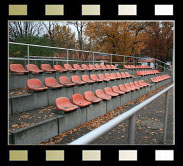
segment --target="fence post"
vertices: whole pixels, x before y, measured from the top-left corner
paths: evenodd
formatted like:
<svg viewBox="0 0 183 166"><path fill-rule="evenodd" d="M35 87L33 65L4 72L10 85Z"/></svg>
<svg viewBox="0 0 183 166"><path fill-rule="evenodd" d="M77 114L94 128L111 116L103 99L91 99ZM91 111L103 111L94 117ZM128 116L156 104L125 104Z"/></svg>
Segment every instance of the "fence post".
<svg viewBox="0 0 183 166"><path fill-rule="evenodd" d="M110 64L112 64L112 55L111 53Z"/></svg>
<svg viewBox="0 0 183 166"><path fill-rule="evenodd" d="M28 63L29 65L29 45L27 45L27 53Z"/></svg>
<svg viewBox="0 0 183 166"><path fill-rule="evenodd" d="M93 65L94 63L94 51L93 53Z"/></svg>
<svg viewBox="0 0 183 166"><path fill-rule="evenodd" d="M169 99L169 89L166 93L165 106L165 110L164 123L164 127L163 132L164 130L163 137L163 144L167 143L166 142L167 128L168 114Z"/></svg>
<svg viewBox="0 0 183 166"><path fill-rule="evenodd" d="M136 119L136 115L135 114L129 118L129 127L128 136L128 140L129 144L134 144L135 136L135 131Z"/></svg>

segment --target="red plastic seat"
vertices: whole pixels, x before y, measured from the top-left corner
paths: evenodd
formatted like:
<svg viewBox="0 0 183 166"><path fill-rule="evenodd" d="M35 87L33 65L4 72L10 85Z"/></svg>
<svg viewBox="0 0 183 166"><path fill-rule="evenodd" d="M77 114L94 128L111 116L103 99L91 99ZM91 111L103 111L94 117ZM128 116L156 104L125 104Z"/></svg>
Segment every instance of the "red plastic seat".
<svg viewBox="0 0 183 166"><path fill-rule="evenodd" d="M110 65L106 65L106 67L109 71L111 68L111 66Z"/></svg>
<svg viewBox="0 0 183 166"><path fill-rule="evenodd" d="M13 72L21 74L22 72L22 74L30 72L26 70L25 70L23 66L21 65L23 64L10 64L10 71Z"/></svg>
<svg viewBox="0 0 183 166"><path fill-rule="evenodd" d="M129 72L124 72L127 77L131 77L133 76L128 73Z"/></svg>
<svg viewBox="0 0 183 166"><path fill-rule="evenodd" d="M140 85L138 81L134 81L135 86L140 87L141 88L145 86L141 85Z"/></svg>
<svg viewBox="0 0 183 166"><path fill-rule="evenodd" d="M126 73L122 72L121 73L122 78L129 78L124 74Z"/></svg>
<svg viewBox="0 0 183 166"><path fill-rule="evenodd" d="M117 76L120 78L125 78L119 73L121 72L117 72L116 75Z"/></svg>
<svg viewBox="0 0 183 166"><path fill-rule="evenodd" d="M93 103L97 103L101 101L102 99L95 96L93 92L91 91L86 91L84 94L85 99Z"/></svg>
<svg viewBox="0 0 183 166"><path fill-rule="evenodd" d="M91 103L92 102L88 101L85 99L84 98L81 94L73 94L72 96L72 100L73 104L74 104L80 107L84 107L90 105Z"/></svg>
<svg viewBox="0 0 183 166"><path fill-rule="evenodd" d="M111 76L109 73L105 73L105 77L111 80L115 80L116 78Z"/></svg>
<svg viewBox="0 0 183 166"><path fill-rule="evenodd" d="M96 68L95 65L89 64L89 68L93 70L100 70Z"/></svg>
<svg viewBox="0 0 183 166"><path fill-rule="evenodd" d="M96 96L104 100L110 100L112 97L109 95L105 94L103 90L101 89L97 89L95 92Z"/></svg>
<svg viewBox="0 0 183 166"><path fill-rule="evenodd" d="M59 84L66 86L73 86L77 84L75 83L71 82L68 77L64 76L60 76L59 79Z"/></svg>
<svg viewBox="0 0 183 166"><path fill-rule="evenodd" d="M64 69L61 65L53 65L53 69L60 72L66 72L68 70Z"/></svg>
<svg viewBox="0 0 183 166"><path fill-rule="evenodd" d="M98 82L102 82L102 80L98 78L96 74L91 74L90 76L91 80Z"/></svg>
<svg viewBox="0 0 183 166"><path fill-rule="evenodd" d="M95 65L98 70L105 70L98 64Z"/></svg>
<svg viewBox="0 0 183 166"><path fill-rule="evenodd" d="M82 64L81 67L85 70L91 71L93 70L89 68L86 64Z"/></svg>
<svg viewBox="0 0 183 166"><path fill-rule="evenodd" d="M44 70L40 70L37 65L33 64L27 64L26 67L27 70L33 73L42 73L43 71Z"/></svg>
<svg viewBox="0 0 183 166"><path fill-rule="evenodd" d="M126 88L123 84L120 84L119 87L120 90L126 92L130 92L131 90Z"/></svg>
<svg viewBox="0 0 183 166"><path fill-rule="evenodd" d="M110 81L110 79L105 77L103 74L98 74L99 79L103 80L104 81Z"/></svg>
<svg viewBox="0 0 183 166"><path fill-rule="evenodd" d="M117 76L116 73L111 73L112 74L110 75L116 79L120 79L122 77Z"/></svg>
<svg viewBox="0 0 183 166"><path fill-rule="evenodd" d="M125 88L133 91L137 88L131 87L129 83L125 83Z"/></svg>
<svg viewBox="0 0 183 166"><path fill-rule="evenodd" d="M142 83L141 84L148 86L151 85L147 83L143 80L138 81Z"/></svg>
<svg viewBox="0 0 183 166"><path fill-rule="evenodd" d="M137 90L141 88L137 86L134 86L136 85L132 82L130 82L130 85L131 87L136 89Z"/></svg>
<svg viewBox="0 0 183 166"><path fill-rule="evenodd" d="M42 84L40 80L38 79L28 79L27 82L27 88L30 90L37 91L41 91L49 89L47 88L49 87L42 86Z"/></svg>
<svg viewBox="0 0 183 166"><path fill-rule="evenodd" d="M94 83L96 81L91 80L88 75L82 75L82 80L85 82L90 83Z"/></svg>
<svg viewBox="0 0 183 166"><path fill-rule="evenodd" d="M113 97L120 95L119 94L114 92L113 92L112 88L108 87L105 87L104 90L105 93Z"/></svg>
<svg viewBox="0 0 183 166"><path fill-rule="evenodd" d="M52 69L52 67L48 64L41 64L41 70L43 70L47 72L56 72L56 70Z"/></svg>
<svg viewBox="0 0 183 166"><path fill-rule="evenodd" d="M59 88L64 86L60 84L59 84L55 78L53 77L49 77L45 78L45 85L50 88Z"/></svg>
<svg viewBox="0 0 183 166"><path fill-rule="evenodd" d="M66 112L72 111L77 109L79 107L71 103L67 97L60 97L55 100L56 108L59 110Z"/></svg>
<svg viewBox="0 0 183 166"><path fill-rule="evenodd" d="M73 64L73 68L80 71L85 71L85 69L82 69L80 65L78 64Z"/></svg>
<svg viewBox="0 0 183 166"><path fill-rule="evenodd" d="M113 86L112 88L113 92L120 94L124 94L125 92L120 90L118 86Z"/></svg>
<svg viewBox="0 0 183 166"><path fill-rule="evenodd" d="M77 70L73 68L70 64L64 64L64 68L69 71L77 71Z"/></svg>
<svg viewBox="0 0 183 166"><path fill-rule="evenodd" d="M101 66L103 70L107 70L107 68L103 63Z"/></svg>
<svg viewBox="0 0 183 166"><path fill-rule="evenodd" d="M72 82L76 83L78 85L82 85L86 83L87 82L82 81L80 77L76 75L73 75L71 78Z"/></svg>
<svg viewBox="0 0 183 166"><path fill-rule="evenodd" d="M115 66L116 65L111 65L111 69L120 69Z"/></svg>

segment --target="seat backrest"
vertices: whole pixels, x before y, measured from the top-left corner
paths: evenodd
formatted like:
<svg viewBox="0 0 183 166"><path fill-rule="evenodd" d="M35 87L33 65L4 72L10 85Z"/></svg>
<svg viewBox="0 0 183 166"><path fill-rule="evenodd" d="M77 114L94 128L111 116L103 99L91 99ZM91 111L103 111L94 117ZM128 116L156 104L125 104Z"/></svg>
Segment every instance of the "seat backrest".
<svg viewBox="0 0 183 166"><path fill-rule="evenodd" d="M10 71L19 72L24 71L25 70L23 66L21 65L23 64L10 64Z"/></svg>
<svg viewBox="0 0 183 166"><path fill-rule="evenodd" d="M106 94L104 92L102 89L97 89L95 92L98 97L101 97Z"/></svg>
<svg viewBox="0 0 183 166"><path fill-rule="evenodd" d="M39 88L37 87L42 87L42 83L41 82L39 79L28 79L27 82L27 86L30 87Z"/></svg>
<svg viewBox="0 0 183 166"><path fill-rule="evenodd" d="M77 102L75 103L82 102L84 100L85 100L83 96L81 94L75 93L77 94L73 94L72 97L73 102Z"/></svg>
<svg viewBox="0 0 183 166"><path fill-rule="evenodd" d="M119 87L118 86L114 86L112 87L113 91L117 91L115 92L120 91Z"/></svg>
<svg viewBox="0 0 183 166"><path fill-rule="evenodd" d="M46 87L48 85L54 85L58 84L57 80L53 77L48 77L46 78L45 79L45 83Z"/></svg>
<svg viewBox="0 0 183 166"><path fill-rule="evenodd" d="M106 93L110 93L114 91L111 90L113 89L109 87L105 87L104 90Z"/></svg>
<svg viewBox="0 0 183 166"><path fill-rule="evenodd" d="M92 69L96 69L96 67L94 65L90 64L89 63L89 68Z"/></svg>
<svg viewBox="0 0 183 166"><path fill-rule="evenodd" d="M64 68L68 70L73 69L71 65L69 64L64 64Z"/></svg>
<svg viewBox="0 0 183 166"><path fill-rule="evenodd" d="M35 70L39 70L38 66L34 64L27 64L26 66L27 70L31 70L29 71Z"/></svg>
<svg viewBox="0 0 183 166"><path fill-rule="evenodd" d="M110 77L112 76L108 73L105 73L105 77Z"/></svg>
<svg viewBox="0 0 183 166"><path fill-rule="evenodd" d="M101 79L105 79L105 76L102 74L98 74L98 77Z"/></svg>
<svg viewBox="0 0 183 166"><path fill-rule="evenodd" d="M52 69L51 65L47 64L41 64L41 69L44 70L51 70Z"/></svg>
<svg viewBox="0 0 183 166"><path fill-rule="evenodd" d="M111 76L115 78L117 77L116 73L111 73Z"/></svg>
<svg viewBox="0 0 183 166"><path fill-rule="evenodd" d="M107 69L107 68L103 63L101 66L103 69Z"/></svg>
<svg viewBox="0 0 183 166"><path fill-rule="evenodd" d="M102 69L102 67L98 64L95 65L97 69Z"/></svg>
<svg viewBox="0 0 183 166"><path fill-rule="evenodd" d="M72 82L76 82L81 81L81 78L79 76L75 75L74 74L71 78Z"/></svg>
<svg viewBox="0 0 183 166"><path fill-rule="evenodd" d="M111 65L112 70L113 69L116 69L115 65Z"/></svg>
<svg viewBox="0 0 183 166"><path fill-rule="evenodd" d="M64 68L60 65L53 65L53 69L58 70L64 70Z"/></svg>
<svg viewBox="0 0 183 166"><path fill-rule="evenodd" d="M121 74L118 72L115 74L119 77L121 77Z"/></svg>
<svg viewBox="0 0 183 166"><path fill-rule="evenodd" d="M66 83L71 82L67 76L60 76L59 78L59 82L62 83Z"/></svg>
<svg viewBox="0 0 183 166"><path fill-rule="evenodd" d="M62 105L66 106L71 104L70 100L66 97L60 97L56 99L56 105Z"/></svg>
<svg viewBox="0 0 183 166"><path fill-rule="evenodd" d="M90 75L91 79L96 80L98 80L98 78L96 74L92 74Z"/></svg>
<svg viewBox="0 0 183 166"><path fill-rule="evenodd" d="M91 100L95 97L94 93L91 91L87 91L83 93L85 94L84 95L85 99L90 101Z"/></svg>
<svg viewBox="0 0 183 166"><path fill-rule="evenodd" d="M106 65L107 69L111 69L111 66L110 65Z"/></svg>
<svg viewBox="0 0 183 166"><path fill-rule="evenodd" d="M80 65L78 64L73 64L74 69L82 69Z"/></svg>
<svg viewBox="0 0 183 166"><path fill-rule="evenodd" d="M81 67L84 69L89 69L89 68L86 64L82 64Z"/></svg>

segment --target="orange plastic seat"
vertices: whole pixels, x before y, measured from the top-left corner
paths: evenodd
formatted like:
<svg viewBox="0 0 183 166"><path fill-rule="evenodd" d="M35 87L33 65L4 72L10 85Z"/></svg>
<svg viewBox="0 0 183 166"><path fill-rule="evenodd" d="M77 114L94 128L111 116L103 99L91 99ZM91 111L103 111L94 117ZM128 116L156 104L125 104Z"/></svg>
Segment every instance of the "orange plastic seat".
<svg viewBox="0 0 183 166"><path fill-rule="evenodd" d="M89 64L89 68L93 70L100 70L96 68L95 65Z"/></svg>
<svg viewBox="0 0 183 166"><path fill-rule="evenodd" d="M59 84L66 86L73 86L77 84L70 81L72 80L69 80L69 78L65 76L60 76L59 79Z"/></svg>
<svg viewBox="0 0 183 166"><path fill-rule="evenodd" d="M129 83L125 83L125 88L130 90L133 91L137 88L131 87Z"/></svg>
<svg viewBox="0 0 183 166"><path fill-rule="evenodd" d="M45 85L50 88L59 88L63 87L63 85L59 84L55 78L53 77L49 77L45 78Z"/></svg>
<svg viewBox="0 0 183 166"><path fill-rule="evenodd" d="M117 72L116 75L117 76L120 78L125 78L119 73L121 72Z"/></svg>
<svg viewBox="0 0 183 166"><path fill-rule="evenodd" d="M56 70L52 69L52 67L48 64L41 64L41 69L47 72L56 72Z"/></svg>
<svg viewBox="0 0 183 166"><path fill-rule="evenodd" d="M69 71L77 71L77 70L73 68L70 64L64 64L64 68Z"/></svg>
<svg viewBox="0 0 183 166"><path fill-rule="evenodd" d="M81 67L85 70L91 71L93 70L89 68L86 64L82 64Z"/></svg>
<svg viewBox="0 0 183 166"><path fill-rule="evenodd" d="M26 67L27 70L33 73L42 73L43 71L44 70L40 70L37 65L33 64L27 64Z"/></svg>
<svg viewBox="0 0 183 166"><path fill-rule="evenodd" d="M115 66L116 65L111 65L111 69L120 69Z"/></svg>
<svg viewBox="0 0 183 166"><path fill-rule="evenodd" d="M133 76L128 73L129 72L124 72L127 77L131 77Z"/></svg>
<svg viewBox="0 0 183 166"><path fill-rule="evenodd" d="M73 64L73 68L80 71L85 71L85 69L82 69L80 65L78 64Z"/></svg>
<svg viewBox="0 0 183 166"><path fill-rule="evenodd" d="M78 85L82 85L86 83L87 82L82 81L80 77L76 75L73 75L71 78L72 82L76 83Z"/></svg>
<svg viewBox="0 0 183 166"><path fill-rule="evenodd" d="M61 65L53 65L53 69L60 72L66 72L68 70L64 69Z"/></svg>
<svg viewBox="0 0 183 166"><path fill-rule="evenodd" d="M103 80L104 81L110 81L110 79L105 77L103 74L98 74L99 79Z"/></svg>
<svg viewBox="0 0 183 166"><path fill-rule="evenodd" d="M111 68L111 66L110 65L106 65L106 67L109 71Z"/></svg>
<svg viewBox="0 0 183 166"><path fill-rule="evenodd" d="M67 97L60 97L55 100L56 108L59 110L66 112L72 111L77 109L79 107L71 103Z"/></svg>
<svg viewBox="0 0 183 166"><path fill-rule="evenodd" d="M86 100L81 94L73 94L72 96L72 100L73 104L74 104L80 107L84 107L90 105L91 103L91 102Z"/></svg>
<svg viewBox="0 0 183 166"><path fill-rule="evenodd" d="M141 88L137 86L134 86L136 85L132 82L130 82L130 85L131 87L136 89L137 90Z"/></svg>
<svg viewBox="0 0 183 166"><path fill-rule="evenodd" d="M95 96L93 92L91 91L86 91L84 94L85 99L93 103L97 103L101 101L102 99Z"/></svg>
<svg viewBox="0 0 183 166"><path fill-rule="evenodd" d="M131 90L132 89L128 89L122 84L120 84L119 87L120 90L124 92L130 92Z"/></svg>
<svg viewBox="0 0 183 166"><path fill-rule="evenodd" d="M101 89L97 89L95 92L96 96L104 100L110 100L112 97L109 95L105 94L103 90Z"/></svg>
<svg viewBox="0 0 183 166"><path fill-rule="evenodd" d="M124 74L126 73L122 72L121 73L122 78L129 78Z"/></svg>
<svg viewBox="0 0 183 166"><path fill-rule="evenodd" d="M110 75L116 79L120 79L122 77L117 76L116 73L111 73L112 74Z"/></svg>
<svg viewBox="0 0 183 166"><path fill-rule="evenodd" d="M91 80L89 76L87 75L82 75L82 80L85 82L90 83L94 83L96 81Z"/></svg>
<svg viewBox="0 0 183 166"><path fill-rule="evenodd" d="M103 63L101 66L103 70L107 70L107 68Z"/></svg>
<svg viewBox="0 0 183 166"><path fill-rule="evenodd" d="M111 76L109 73L105 73L105 77L111 80L115 80L116 78Z"/></svg>
<svg viewBox="0 0 183 166"><path fill-rule="evenodd" d="M124 94L125 92L120 90L118 86L113 86L112 88L113 92L120 94Z"/></svg>
<svg viewBox="0 0 183 166"><path fill-rule="evenodd" d="M98 82L102 82L102 80L98 78L96 74L91 74L90 76L91 80Z"/></svg>
<svg viewBox="0 0 183 166"><path fill-rule="evenodd" d="M103 67L98 64L94 65L96 66L96 69L101 70L105 70L102 68Z"/></svg>
<svg viewBox="0 0 183 166"><path fill-rule="evenodd" d="M42 86L42 84L40 80L38 79L28 79L27 82L27 88L30 90L37 91L41 91L49 89L47 88L49 87Z"/></svg>
<svg viewBox="0 0 183 166"><path fill-rule="evenodd" d="M134 81L134 85L141 88L145 86L141 85L140 85L138 81Z"/></svg>
<svg viewBox="0 0 183 166"><path fill-rule="evenodd" d="M22 74L30 72L26 70L25 70L23 66L21 65L23 64L10 64L10 71L13 72L21 74L22 72Z"/></svg>
<svg viewBox="0 0 183 166"><path fill-rule="evenodd" d="M104 90L105 93L113 97L120 95L119 94L114 92L113 92L112 88L108 87L105 87Z"/></svg>
<svg viewBox="0 0 183 166"><path fill-rule="evenodd" d="M142 83L141 84L148 86L151 85L147 83L143 80L138 81Z"/></svg>

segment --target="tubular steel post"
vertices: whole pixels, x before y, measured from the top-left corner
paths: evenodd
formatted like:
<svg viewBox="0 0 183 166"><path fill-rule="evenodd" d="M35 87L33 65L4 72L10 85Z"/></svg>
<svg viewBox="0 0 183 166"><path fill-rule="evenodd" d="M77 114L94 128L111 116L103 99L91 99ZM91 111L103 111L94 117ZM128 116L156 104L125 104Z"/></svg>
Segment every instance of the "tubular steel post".
<svg viewBox="0 0 183 166"><path fill-rule="evenodd" d="M128 136L128 140L129 144L134 144L135 136L135 130L136 118L135 114L129 118L129 127Z"/></svg>
<svg viewBox="0 0 183 166"><path fill-rule="evenodd" d="M69 55L69 50L67 50L67 63L68 65Z"/></svg>
<svg viewBox="0 0 183 166"><path fill-rule="evenodd" d="M93 65L94 63L94 51L93 53Z"/></svg>
<svg viewBox="0 0 183 166"><path fill-rule="evenodd" d="M27 45L27 53L28 63L29 65L29 45Z"/></svg>
<svg viewBox="0 0 183 166"><path fill-rule="evenodd" d="M123 58L124 64L123 62L123 67L125 64L125 55Z"/></svg>
<svg viewBox="0 0 183 166"><path fill-rule="evenodd" d="M168 114L169 99L169 91L167 91L166 94L165 108L165 112L164 121L164 127L163 132L164 130L163 139L163 144L167 143L166 142L167 128Z"/></svg>
<svg viewBox="0 0 183 166"><path fill-rule="evenodd" d="M112 53L111 55L110 64L112 64Z"/></svg>

